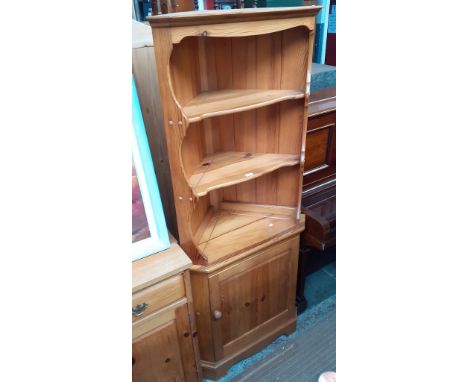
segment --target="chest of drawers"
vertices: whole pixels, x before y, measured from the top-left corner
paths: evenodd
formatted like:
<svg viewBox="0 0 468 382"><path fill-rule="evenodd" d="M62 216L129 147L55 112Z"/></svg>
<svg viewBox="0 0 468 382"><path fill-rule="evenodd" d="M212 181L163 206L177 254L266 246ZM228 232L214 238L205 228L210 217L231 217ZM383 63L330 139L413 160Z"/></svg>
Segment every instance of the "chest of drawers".
<svg viewBox="0 0 468 382"><path fill-rule="evenodd" d="M193 313L189 269L192 263L179 246L174 241L170 248L166 250L140 260L133 262L132 309L132 372L133 382L186 381L201 381L198 350L198 340Z"/></svg>

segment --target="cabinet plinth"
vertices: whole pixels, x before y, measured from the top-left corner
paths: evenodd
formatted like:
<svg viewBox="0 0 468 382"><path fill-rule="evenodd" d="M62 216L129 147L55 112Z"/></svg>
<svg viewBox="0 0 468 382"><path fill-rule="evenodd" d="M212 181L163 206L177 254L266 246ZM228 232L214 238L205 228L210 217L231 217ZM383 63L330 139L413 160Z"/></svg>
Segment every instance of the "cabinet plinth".
<svg viewBox="0 0 468 382"><path fill-rule="evenodd" d="M316 15L321 7L312 6L271 9L252 9L192 12L150 17L157 64L165 132L171 171L180 245L192 260L191 278L200 346L202 370L206 377L220 377L230 365L264 346L278 336L294 331L296 319L295 297L299 233L304 230L304 217L300 212L309 85L307 77L310 72Z"/></svg>

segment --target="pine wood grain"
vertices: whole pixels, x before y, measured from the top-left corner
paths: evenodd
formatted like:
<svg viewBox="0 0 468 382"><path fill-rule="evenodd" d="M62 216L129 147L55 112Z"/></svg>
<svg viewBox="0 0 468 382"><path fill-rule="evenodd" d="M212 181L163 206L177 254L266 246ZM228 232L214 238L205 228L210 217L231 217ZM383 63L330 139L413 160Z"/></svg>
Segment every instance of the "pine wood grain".
<svg viewBox="0 0 468 382"><path fill-rule="evenodd" d="M139 270L144 269L152 277L146 278L138 277L139 286L144 286L150 281L158 280L155 283L133 294L132 300L133 306L146 303L147 307L143 314L137 317L133 316L132 331L132 358L133 362L132 371L134 382L164 381L169 380L189 382L201 381L201 373L198 346L198 340L194 317L189 272L186 265L184 271L174 276L172 274L176 268L164 266L161 256L157 258L151 257L134 262ZM143 268L138 263L145 259L149 259ZM172 238L172 247L181 250ZM168 271L166 275L161 274L161 269ZM172 252L175 258L179 257L177 253ZM165 262L170 263L170 258L165 258ZM168 249L165 254L171 253Z"/></svg>
<svg viewBox="0 0 468 382"><path fill-rule="evenodd" d="M232 363L243 358L277 336L295 329L295 293L299 234L304 228L304 216L300 214L299 196L301 191L305 149L305 139L309 85L307 81L310 70L316 14L321 7L292 8L190 13L151 18L163 102L164 120L169 153L181 246L190 256L194 264L191 268L195 315L200 331L200 352L205 376L221 376ZM214 159L207 169L199 169L207 158ZM252 158L243 161L242 153L252 153ZM248 181L243 181L247 170L253 173ZM295 158L290 165L284 166L286 158ZM198 185L203 185L203 191L197 191Z"/></svg>
<svg viewBox="0 0 468 382"><path fill-rule="evenodd" d="M209 10L167 14L148 17L147 19L152 27L156 28L165 27L177 27L191 25L206 25L222 23L224 24L231 23L245 23L249 21L266 21L278 19L299 18L309 16L314 16L319 12L322 7L318 6L305 6L301 7L293 7L259 8L250 8L226 10Z"/></svg>
<svg viewBox="0 0 468 382"><path fill-rule="evenodd" d="M192 263L185 253L182 250L177 243L172 242L170 248L139 260L132 262L132 292L135 293L147 287L157 283L165 279L182 272L190 267Z"/></svg>
<svg viewBox="0 0 468 382"><path fill-rule="evenodd" d="M169 157L177 222L179 243L187 255L194 261L201 261L191 238L190 220L194 207L192 199L191 191L185 180L185 176L182 165L180 163L180 147L185 131L184 119L179 106L174 100L174 89L172 89L169 73L170 61L172 50L172 44L170 38L170 30L165 28L153 29L153 38L158 71L159 82L161 99L163 104L163 124L166 134L167 146Z"/></svg>
<svg viewBox="0 0 468 382"><path fill-rule="evenodd" d="M195 313L196 323L197 328L200 334L199 338L200 358L211 362L215 361L214 351L212 344L213 343L211 325L211 313L209 298L209 293L208 278L204 275L194 272L190 272L191 281L192 287L196 293L193 295L193 305Z"/></svg>
<svg viewBox="0 0 468 382"><path fill-rule="evenodd" d="M190 320L191 317L189 313L188 305L186 304L177 308L175 312L175 323L177 330L177 341L179 345L180 353L180 359L184 373L184 382L194 381L200 381L201 374L198 352L198 346L195 345L193 341L198 339L193 337L193 332ZM163 378L167 378L165 374Z"/></svg>
<svg viewBox="0 0 468 382"><path fill-rule="evenodd" d="M142 290L142 291L133 294L132 301L132 306L135 307L141 304L147 304L148 307L141 316L132 316L132 321L134 322L143 319L159 309L185 296L185 289L183 277L179 274L162 281Z"/></svg>
<svg viewBox="0 0 468 382"><path fill-rule="evenodd" d="M287 239L261 249L242 261L227 263L206 275L192 269L192 278L196 280L197 288L204 287L205 294L197 296L195 301L197 324L205 323L206 343L202 364L205 377L218 378L225 373L228 365L251 353L260 349L260 344L264 345L280 334L289 333L294 329L295 317L295 285L299 235L295 234ZM221 318L215 321L212 316L215 310L221 311ZM209 295L209 302L205 297ZM206 325L209 321L212 325Z"/></svg>
<svg viewBox="0 0 468 382"><path fill-rule="evenodd" d="M132 340L135 342L148 335L155 329L168 322L175 319L175 311L178 307L183 305L187 303L187 298L182 298L172 303L144 318L140 320L133 322L132 327Z"/></svg>
<svg viewBox="0 0 468 382"><path fill-rule="evenodd" d="M191 100L182 110L189 122L194 122L199 121L205 118L235 113L258 108L291 99L297 99L304 98L304 93L296 90L281 90L234 89L228 90L213 91L201 93Z"/></svg>
<svg viewBox="0 0 468 382"><path fill-rule="evenodd" d="M201 375L198 355L193 342L193 331L190 319L188 302L184 299L172 304L166 308L133 325L133 333L132 356L133 360L132 371L132 381L137 382L161 382L169 380L183 382L201 382Z"/></svg>
<svg viewBox="0 0 468 382"><path fill-rule="evenodd" d="M299 163L299 156L288 154L269 154L238 152L226 152L205 157L202 162L190 178L189 182L195 195L200 196L206 195L209 191L230 185L247 181L258 177L273 171L281 167L291 166Z"/></svg>
<svg viewBox="0 0 468 382"><path fill-rule="evenodd" d="M177 328L173 319L170 319L167 323L158 328L157 330L136 342L133 343L132 350L132 357L135 361L132 367L132 380L140 382L149 382L169 380L174 381L181 382L185 381L183 366L181 360L181 353L179 343L177 340Z"/></svg>
<svg viewBox="0 0 468 382"><path fill-rule="evenodd" d="M268 206L252 205L239 203L236 210L236 203L228 204L222 204L221 209L213 214L207 223L200 227L201 232L197 232L196 236L200 239L196 245L198 250L208 260L208 264L212 264L225 258L246 250L268 240L272 237L291 230L296 227L298 223L294 216L289 216L282 214L274 214L278 206ZM289 213L294 209L287 209Z"/></svg>
<svg viewBox="0 0 468 382"><path fill-rule="evenodd" d="M172 39L178 28L172 24L153 26L155 46L162 96L164 93L164 127L166 131L170 159L180 241L181 245L195 263L207 265L206 258L194 247L193 236L211 205L215 210L222 200L242 202L296 206L296 220L299 220L299 192L303 168L303 147L305 107L308 89L306 77L314 23L314 12L306 9L288 9L280 16L254 20L248 16L250 12L235 12L226 18L227 13L219 14L216 22L207 21L210 26L223 26L226 38L212 37L209 33L202 36L196 34L183 39L176 45ZM300 155L298 166L289 166L265 173L252 180L209 190L206 199L194 192L189 180L202 158L216 153L229 151ZM273 32L265 32L273 21L279 28ZM286 99L268 96L274 91L276 95L287 93ZM243 34L241 29L250 29L247 35ZM196 22L190 26L206 26ZM210 94L221 97L210 99ZM204 20L213 19L210 15ZM250 25L253 20L258 24Z"/></svg>

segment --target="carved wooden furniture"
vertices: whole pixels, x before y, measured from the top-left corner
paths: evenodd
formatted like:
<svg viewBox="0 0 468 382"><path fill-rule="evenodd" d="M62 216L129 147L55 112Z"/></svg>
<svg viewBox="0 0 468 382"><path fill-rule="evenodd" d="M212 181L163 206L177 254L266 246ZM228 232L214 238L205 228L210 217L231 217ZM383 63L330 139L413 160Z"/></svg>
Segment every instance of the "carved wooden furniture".
<svg viewBox="0 0 468 382"><path fill-rule="evenodd" d="M197 381L201 381L201 374L196 330L193 313L190 278L188 269L191 265L191 261L184 253L174 240L171 247L166 250L140 260L133 262L132 309L133 331L132 360L132 382Z"/></svg>
<svg viewBox="0 0 468 382"><path fill-rule="evenodd" d="M306 73L310 72L315 16L321 7L300 7L296 8L250 9L223 11L190 12L149 17L153 30L165 129L171 170L180 245L192 260L191 277L199 339L203 376L217 379L235 362L253 353L281 334L290 333L295 329L296 318L295 299L299 234L304 228L304 216L300 213L309 85Z"/></svg>
<svg viewBox="0 0 468 382"><path fill-rule="evenodd" d="M299 258L299 268L297 286L297 301L299 313L305 309L307 305L304 295L305 277L315 266L311 262L319 265L333 258L333 251L326 251L335 245L336 235L336 93L335 88L328 88L311 93L308 114L305 163L302 199L302 211L306 217L306 227L301 236L301 250Z"/></svg>

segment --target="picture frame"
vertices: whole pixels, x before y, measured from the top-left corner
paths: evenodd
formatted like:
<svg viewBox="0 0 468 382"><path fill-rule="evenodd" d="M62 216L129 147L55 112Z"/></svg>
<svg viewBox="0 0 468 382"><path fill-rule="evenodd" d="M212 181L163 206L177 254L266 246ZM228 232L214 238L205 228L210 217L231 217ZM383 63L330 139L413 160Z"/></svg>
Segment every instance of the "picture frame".
<svg viewBox="0 0 468 382"><path fill-rule="evenodd" d="M154 169L138 96L134 79L132 74L132 187L132 261L151 255L170 247L169 235L167 228L155 171Z"/></svg>

